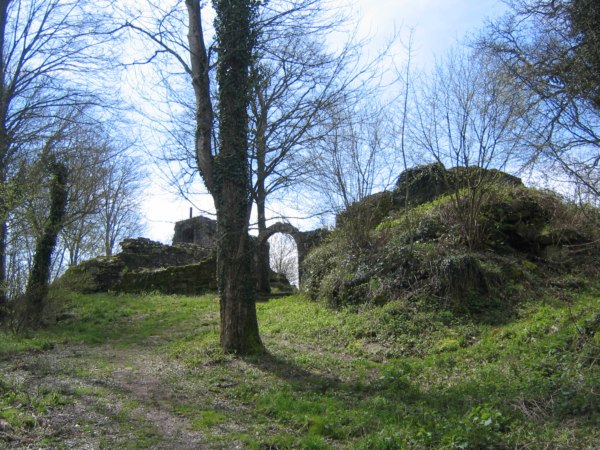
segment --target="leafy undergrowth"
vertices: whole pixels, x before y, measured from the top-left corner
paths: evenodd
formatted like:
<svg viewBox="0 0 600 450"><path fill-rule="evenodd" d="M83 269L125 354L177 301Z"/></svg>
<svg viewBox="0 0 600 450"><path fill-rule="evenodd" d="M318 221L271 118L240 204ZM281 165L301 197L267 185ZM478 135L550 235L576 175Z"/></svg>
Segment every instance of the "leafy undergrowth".
<svg viewBox="0 0 600 450"><path fill-rule="evenodd" d="M522 303L509 322L497 325L459 319L447 312L411 311L399 302L361 308L333 310L299 296L276 299L257 305L262 336L268 354L240 359L221 353L218 343L218 302L215 296L191 297L147 295L70 295L61 321L41 332L25 336L2 334L0 344L0 447L15 448L205 448L296 449L347 448L351 449L488 448L598 448L600 437L600 286L593 284L582 290L562 291L562 296Z"/></svg>

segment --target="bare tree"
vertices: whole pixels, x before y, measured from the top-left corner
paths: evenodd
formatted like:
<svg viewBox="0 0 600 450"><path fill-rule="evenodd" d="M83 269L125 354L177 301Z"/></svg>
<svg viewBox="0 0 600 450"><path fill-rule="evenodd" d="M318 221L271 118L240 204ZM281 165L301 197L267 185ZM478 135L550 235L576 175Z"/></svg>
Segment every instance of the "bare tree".
<svg viewBox="0 0 600 450"><path fill-rule="evenodd" d="M477 42L479 48L494 56L498 63L496 67L504 73L504 83L510 83L514 92L522 92L528 97L531 108L536 110L534 127L525 143L529 151L529 162L544 171L556 167L582 188L596 197L600 195L600 136L599 131L600 93L600 40L598 32L600 28L600 9L597 2L588 0L515 0L509 2L512 10L506 17L491 24Z"/></svg>
<svg viewBox="0 0 600 450"><path fill-rule="evenodd" d="M273 271L285 275L290 283L296 285L298 284L298 255L296 243L290 235L278 233L269 238L269 254L270 266Z"/></svg>
<svg viewBox="0 0 600 450"><path fill-rule="evenodd" d="M309 184L325 206L320 205L320 213L339 213L375 192L383 190L394 184L399 168L399 162L394 147L393 124L388 118L391 113L386 106L374 101L369 95L365 101L346 108L334 107L327 111L331 131L314 147Z"/></svg>
<svg viewBox="0 0 600 450"><path fill-rule="evenodd" d="M250 106L250 125L253 175L253 199L256 206L258 235L266 232L268 218L267 211L268 205L284 197L290 188L306 181L310 175L314 154L311 150L331 132L333 124L326 113L337 105L356 100L362 83L374 75L359 64L362 44L349 40L337 53L326 49L326 40L346 22L341 14L326 11L321 0L297 0L290 2L273 2L263 10L259 20L260 38L252 70L253 78ZM264 262L268 260L266 241L262 239L258 252L257 278L259 292L269 292L268 268Z"/></svg>
<svg viewBox="0 0 600 450"><path fill-rule="evenodd" d="M101 181L99 196L100 206L97 216L97 229L103 237L104 253L107 257L112 255L118 242L124 238L140 233L143 229L139 208L139 195L142 185L143 174L140 170L139 162L129 157L120 156L111 160Z"/></svg>
<svg viewBox="0 0 600 450"><path fill-rule="evenodd" d="M60 246L61 255L65 255L65 260L58 264L54 273L59 274L64 268L64 264L75 265L83 259L92 257L102 253L103 249L98 228L98 216L100 208L101 189L103 181L107 173L107 168L112 162L112 158L117 156L110 153L112 148L107 141L108 137L103 135L100 124L94 124L89 127L85 124L74 124L74 129L70 135L70 145L64 152L64 159L69 169L69 195L64 226L60 236Z"/></svg>
<svg viewBox="0 0 600 450"><path fill-rule="evenodd" d="M194 165L213 199L217 214L217 275L220 295L221 345L225 351L243 354L261 349L255 305L252 271L252 255L248 230L252 203L250 166L248 144L248 111L250 91L250 70L256 39L256 11L259 4L252 0L215 0L213 6L216 14L214 46L207 46L203 21L204 3L198 0L184 0L165 6L152 5L156 21L150 24L140 16L129 19L127 27L155 45L152 53L133 64L145 64L162 59L174 73L163 75L180 75L192 85L195 103L192 114L195 131L192 145ZM182 25L187 25L187 41L181 38ZM189 103L184 103L184 111L189 111ZM215 65L211 68L211 57L215 58ZM182 14L183 4L188 15Z"/></svg>
<svg viewBox="0 0 600 450"><path fill-rule="evenodd" d="M465 50L454 50L438 63L431 77L424 84L418 98L417 115L417 126L413 128L413 138L416 145L428 151L435 160L448 166L475 166L485 168L504 168L512 158L517 158L519 148L529 130L528 105L523 97L504 84L500 75L494 69L493 62L483 55Z"/></svg>
<svg viewBox="0 0 600 450"><path fill-rule="evenodd" d="M256 351L262 347L258 329L252 276L252 254L248 232L251 207L251 181L248 142L248 107L251 87L249 74L256 37L253 29L257 3L246 0L219 0L215 2L216 18L215 23L218 54L217 77L218 88L219 140L218 151L214 154L211 143L213 129L208 56L203 35L200 1L186 0L189 19L189 30L188 34L191 63L191 72L196 100L196 127L195 144L197 163L206 187L212 194L217 212L217 275L220 295L221 345L224 350L242 354Z"/></svg>
<svg viewBox="0 0 600 450"><path fill-rule="evenodd" d="M258 206L259 228L266 229L266 203L269 196L301 179L305 175L307 147L326 132L322 111L339 98L349 99L343 88L361 77L364 72L358 71L340 76L350 65L346 57L339 58L324 51L325 35L334 27L333 23L320 22L319 15L323 10L320 0L291 0L263 3L258 11L255 23L257 42L253 50L249 95L250 131L249 148L251 152L249 161L253 174L253 198ZM226 137L221 95L223 91L220 80L212 77L211 68L221 66L220 44L206 46L200 6L189 0L186 4L189 16L195 16L189 23L188 42L183 42L177 31L183 20L177 3L164 7L150 20L141 16L129 21L129 27L156 44L156 50L134 64L162 61L162 71L158 78L167 85L166 91L173 102L163 107L169 115L175 111L177 117L190 113L189 98L180 93L181 74L192 77L196 104L191 110L196 120L192 128L189 120L184 120L177 132L170 131L170 138L185 151L164 155L163 161L181 163L182 170L172 171L173 164L166 165L169 177L177 179L177 189L184 193L196 174L200 174L215 203L219 222L219 194L215 190L215 177L211 166L212 156L219 159L223 141ZM341 51L348 56L355 50L349 47ZM239 181L245 180L245 175L239 173ZM194 137L189 139L191 131Z"/></svg>
<svg viewBox="0 0 600 450"><path fill-rule="evenodd" d="M77 75L106 59L95 44L110 37L101 30L104 24L99 14L91 14L86 1L62 0L1 0L0 5L0 193L0 296L0 311L6 304L6 252L10 213L19 202L19 166L25 162L32 160L56 122L65 107L78 105L89 100L89 95L82 93L90 87L87 79ZM101 9L103 5L96 2L93 7Z"/></svg>
<svg viewBox="0 0 600 450"><path fill-rule="evenodd" d="M531 129L530 116L532 112L526 99L503 81L502 76L487 55L465 49L451 52L436 67L432 75L423 86L417 99L416 122L412 128L412 144L422 150L441 166L486 169L517 169L523 143ZM445 182L466 189L466 198L460 190L456 190L454 197L455 210L462 224L461 232L468 243L475 245L480 237L479 220L479 209L494 179L487 170L458 170L453 173L452 179L446 178Z"/></svg>
<svg viewBox="0 0 600 450"><path fill-rule="evenodd" d="M113 238L112 244L130 232L134 233L142 223L135 207L142 174L136 162L125 154L127 147L115 144L122 141L108 135L103 129L106 125L103 119L94 119L94 108L82 109L77 108L70 113L65 111L60 115L66 118L57 123L55 131L45 145L46 150L32 160L22 164L19 187L19 203L11 212L11 226L7 248L10 264L7 270L11 300L23 295L28 279L34 270L37 248L47 230L48 212L50 206L49 167L44 156L48 152L68 173L66 184L67 200L50 262L50 280L63 273L68 264L75 264L83 258L96 256L105 252L105 241Z"/></svg>
<svg viewBox="0 0 600 450"><path fill-rule="evenodd" d="M99 136L89 148L78 147L79 155L70 155L66 160L72 174L69 192L69 202L65 227L61 234L61 239L69 258L69 264L76 264L84 257L91 257L100 254L111 257L117 245L123 238L139 235L143 230L143 223L139 206L141 192L145 175L138 160L126 154L126 148L119 149L109 141L110 137Z"/></svg>
<svg viewBox="0 0 600 450"><path fill-rule="evenodd" d="M312 166L314 155L311 150L319 140L328 135L333 124L326 112L336 104L353 102L365 91L360 88L376 74L382 54L361 65L362 43L349 41L337 52L328 51L326 44L331 35L340 29L345 20L339 11L327 11L322 0L277 0L262 5L257 16L258 41L255 49L251 71L252 92L250 98L250 141L253 195L259 235L267 229L268 207L281 199L291 187L305 180ZM181 88L175 69L163 60L158 78L164 83L169 102L160 113L159 125L165 123L163 112L172 119L168 122L169 145L163 145L162 166L178 193L186 195L194 185L193 181L199 172L193 149L194 127L189 119L193 113L186 90ZM158 44L164 53L182 55L186 47L179 39L176 30L181 19L174 7L165 9L159 16L149 33L148 25L132 24L133 28ZM257 278L259 290L268 291L268 268L264 262L268 260L266 241L261 241ZM219 119L217 115L214 119L213 142L217 139L220 132ZM161 59L164 54L157 52L138 62ZM217 86L213 82L209 87L214 100ZM208 52L209 65L216 65L217 61L211 59L210 46ZM174 58L181 62L180 55Z"/></svg>

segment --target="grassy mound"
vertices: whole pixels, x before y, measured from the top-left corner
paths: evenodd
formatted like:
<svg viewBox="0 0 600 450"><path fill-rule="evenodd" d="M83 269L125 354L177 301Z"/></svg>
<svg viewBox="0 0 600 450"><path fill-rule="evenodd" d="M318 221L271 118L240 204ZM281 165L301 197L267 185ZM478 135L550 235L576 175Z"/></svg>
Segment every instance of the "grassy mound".
<svg viewBox="0 0 600 450"><path fill-rule="evenodd" d="M520 300L535 297L559 284L584 284L598 275L600 227L600 214L595 208L583 209L566 203L553 193L531 189L515 184L500 183L491 185L478 192L464 188L410 208L392 208L389 196L377 195L353 207L326 243L309 254L304 265L304 287L310 297L335 307L350 305L381 304L402 299L408 307L432 310L446 310L493 322L505 320Z"/></svg>

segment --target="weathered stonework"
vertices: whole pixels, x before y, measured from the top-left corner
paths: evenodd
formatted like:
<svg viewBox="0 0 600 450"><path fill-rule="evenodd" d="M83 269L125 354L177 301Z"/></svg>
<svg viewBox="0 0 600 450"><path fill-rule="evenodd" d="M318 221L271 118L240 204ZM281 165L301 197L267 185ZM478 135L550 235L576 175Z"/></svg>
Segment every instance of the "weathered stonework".
<svg viewBox="0 0 600 450"><path fill-rule="evenodd" d="M144 238L126 239L121 243L122 253L109 257L98 257L69 268L59 282L65 286L80 292L104 292L108 291L127 292L156 291L171 294L196 294L217 288L215 261L216 237L216 221L205 217L199 216L175 223L173 245L167 245ZM303 232L288 224L276 223L267 229L266 233L253 239L258 241L267 239L272 235L279 232L291 235L296 242L298 250L300 277L302 277L302 263L309 249L320 242L327 230L318 230ZM292 288L283 275L269 271L270 282L276 284L280 291Z"/></svg>
<svg viewBox="0 0 600 450"><path fill-rule="evenodd" d="M206 248L215 248L216 244L216 221L206 217L198 216L186 220L180 221L175 224L175 232L173 240L173 245L190 244L199 245ZM267 228L266 232L256 238L260 242L264 242L272 235L278 233L288 234L295 240L298 251L298 258L299 276L301 281L302 275L302 263L309 250L318 243L327 232L327 230L316 230L305 232L299 230L290 224L284 223L276 223ZM266 259L266 264L261 265L257 263L256 267L269 267L269 254L261 255ZM269 272L268 278L273 278L274 274ZM262 256L256 255L257 259Z"/></svg>
<svg viewBox="0 0 600 450"><path fill-rule="evenodd" d="M328 230L324 229L320 229L304 232L299 230L291 224L278 222L268 227L266 231L260 235L258 237L259 244L266 241L272 236L277 233L289 234L294 240L297 246L298 256L299 283L302 287L303 272L302 268L304 260L310 249L318 245L328 234Z"/></svg>
<svg viewBox="0 0 600 450"><path fill-rule="evenodd" d="M212 252L212 248L207 248L200 246L191 244L179 244L170 246L144 238L139 238L135 239L125 239L121 244L122 252L117 255L129 270L136 270L146 268L158 268L185 265L195 263L210 256Z"/></svg>
<svg viewBox="0 0 600 450"><path fill-rule="evenodd" d="M173 245L180 244L193 244L201 247L210 249L214 248L216 244L217 228L217 224L215 220L202 216L198 216L182 221L176 222L175 227L173 241Z"/></svg>
<svg viewBox="0 0 600 450"><path fill-rule="evenodd" d="M123 292L157 291L165 293L195 294L216 288L213 251L193 244L166 245L143 238L125 240L121 243L122 253L109 257L98 257L70 267L59 281L64 286L74 290L87 293L112 291Z"/></svg>
<svg viewBox="0 0 600 450"><path fill-rule="evenodd" d="M211 257L196 263L178 266L163 267L154 269L146 269L135 272L125 272L118 283L114 288L115 291L136 293L140 292L157 291L166 294L197 295L201 294L207 291L213 291L217 289L216 276L216 268L215 259Z"/></svg>

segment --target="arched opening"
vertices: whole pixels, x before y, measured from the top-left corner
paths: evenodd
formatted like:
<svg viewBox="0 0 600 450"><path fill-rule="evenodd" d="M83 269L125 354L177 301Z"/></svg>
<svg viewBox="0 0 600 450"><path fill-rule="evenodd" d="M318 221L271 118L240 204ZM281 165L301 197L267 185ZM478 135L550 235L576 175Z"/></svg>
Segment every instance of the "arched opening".
<svg viewBox="0 0 600 450"><path fill-rule="evenodd" d="M295 281L296 285L301 287L303 279L302 270L302 264L309 250L320 242L327 234L327 230L319 229L306 232L301 232L291 224L278 222L270 226L257 237L258 250L256 255L257 259L257 274L258 282L257 286L259 292L270 292L268 268L270 258L267 244L270 237L276 234L282 234L289 237L295 243L296 249L295 256L296 266L296 272Z"/></svg>
<svg viewBox="0 0 600 450"><path fill-rule="evenodd" d="M297 288L299 287L298 258L298 249L296 241L292 235L285 233L275 233L268 239L269 249L269 262L271 270L278 274L283 274L291 284Z"/></svg>

